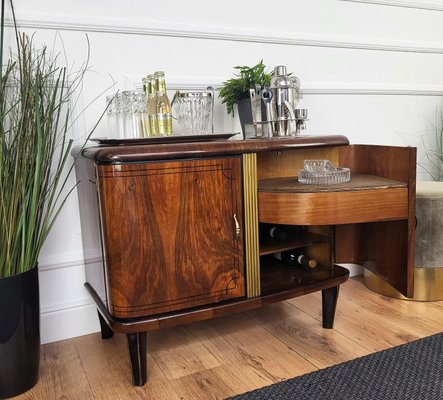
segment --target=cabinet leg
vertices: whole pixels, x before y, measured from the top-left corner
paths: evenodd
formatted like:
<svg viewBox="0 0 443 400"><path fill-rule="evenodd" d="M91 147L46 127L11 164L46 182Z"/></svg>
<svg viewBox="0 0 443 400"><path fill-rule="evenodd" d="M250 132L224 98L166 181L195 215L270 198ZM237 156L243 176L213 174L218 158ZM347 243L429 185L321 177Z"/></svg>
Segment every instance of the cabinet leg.
<svg viewBox="0 0 443 400"><path fill-rule="evenodd" d="M100 312L97 311L99 319L101 330L101 335L102 339L109 339L113 337L114 333L100 313Z"/></svg>
<svg viewBox="0 0 443 400"><path fill-rule="evenodd" d="M332 329L333 327L336 308L339 290L339 286L335 286L327 289L322 290L322 310L323 328Z"/></svg>
<svg viewBox="0 0 443 400"><path fill-rule="evenodd" d="M136 333L127 334L127 339L130 357L132 373L132 381L134 386L142 386L146 383L147 377L147 367L146 350L147 332L142 332Z"/></svg>

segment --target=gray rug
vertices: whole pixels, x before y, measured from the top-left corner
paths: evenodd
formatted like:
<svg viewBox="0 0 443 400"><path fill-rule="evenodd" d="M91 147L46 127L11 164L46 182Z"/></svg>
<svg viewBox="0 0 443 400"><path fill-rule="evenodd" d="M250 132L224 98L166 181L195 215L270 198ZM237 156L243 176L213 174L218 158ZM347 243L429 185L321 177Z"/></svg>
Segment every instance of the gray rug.
<svg viewBox="0 0 443 400"><path fill-rule="evenodd" d="M341 399L360 400L443 400L443 333L412 342L337 365L278 383L240 395L230 398L232 400L282 400L286 399L307 400Z"/></svg>

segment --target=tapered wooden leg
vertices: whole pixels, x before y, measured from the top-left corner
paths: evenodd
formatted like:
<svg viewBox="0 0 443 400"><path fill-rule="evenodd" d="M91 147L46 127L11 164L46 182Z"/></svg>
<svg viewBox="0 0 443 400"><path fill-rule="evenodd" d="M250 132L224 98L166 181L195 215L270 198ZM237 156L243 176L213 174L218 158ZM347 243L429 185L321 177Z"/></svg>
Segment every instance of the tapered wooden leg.
<svg viewBox="0 0 443 400"><path fill-rule="evenodd" d="M127 339L130 357L132 372L132 381L134 386L142 386L146 383L147 377L147 367L146 350L147 332L141 332L139 333L135 333L127 334Z"/></svg>
<svg viewBox="0 0 443 400"><path fill-rule="evenodd" d="M333 327L336 308L339 290L339 286L335 286L327 289L322 290L322 310L323 328L332 329Z"/></svg>
<svg viewBox="0 0 443 400"><path fill-rule="evenodd" d="M113 337L114 333L100 313L100 312L97 311L99 318L100 325L101 329L101 335L102 339L109 339Z"/></svg>

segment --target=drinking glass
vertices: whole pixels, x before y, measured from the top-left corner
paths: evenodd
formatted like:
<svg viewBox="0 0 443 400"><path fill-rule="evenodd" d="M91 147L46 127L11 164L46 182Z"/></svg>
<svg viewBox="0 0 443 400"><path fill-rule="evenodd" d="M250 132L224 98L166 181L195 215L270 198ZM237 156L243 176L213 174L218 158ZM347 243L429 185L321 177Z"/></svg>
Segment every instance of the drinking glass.
<svg viewBox="0 0 443 400"><path fill-rule="evenodd" d="M146 97L143 91L122 91L122 105L123 127L123 138L138 138L147 136L145 123L146 119Z"/></svg>
<svg viewBox="0 0 443 400"><path fill-rule="evenodd" d="M117 108L115 97L115 95L108 95L109 96L106 96L107 116L108 126L109 133L108 131L108 136L112 138L118 138L119 136L119 126Z"/></svg>

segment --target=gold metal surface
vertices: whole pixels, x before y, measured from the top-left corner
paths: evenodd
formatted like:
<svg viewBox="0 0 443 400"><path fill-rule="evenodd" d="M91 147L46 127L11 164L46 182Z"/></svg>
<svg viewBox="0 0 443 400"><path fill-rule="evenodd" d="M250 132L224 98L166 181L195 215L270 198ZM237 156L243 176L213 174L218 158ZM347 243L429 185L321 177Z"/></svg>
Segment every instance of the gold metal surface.
<svg viewBox="0 0 443 400"><path fill-rule="evenodd" d="M247 297L250 298L260 296L260 266L259 251L258 222L257 167L257 158L255 153L243 154L243 163L244 207L245 229L246 280Z"/></svg>
<svg viewBox="0 0 443 400"><path fill-rule="evenodd" d="M414 270L414 297L408 298L403 295L387 283L370 271L364 268L364 282L366 287L377 293L390 297L404 300L427 301L432 301L443 300L443 267L427 268L416 268Z"/></svg>
<svg viewBox="0 0 443 400"><path fill-rule="evenodd" d="M238 241L240 237L241 230L239 222L238 222L236 214L233 215L235 226L236 240Z"/></svg>

